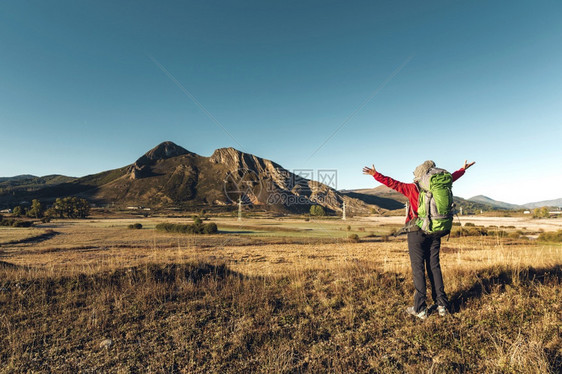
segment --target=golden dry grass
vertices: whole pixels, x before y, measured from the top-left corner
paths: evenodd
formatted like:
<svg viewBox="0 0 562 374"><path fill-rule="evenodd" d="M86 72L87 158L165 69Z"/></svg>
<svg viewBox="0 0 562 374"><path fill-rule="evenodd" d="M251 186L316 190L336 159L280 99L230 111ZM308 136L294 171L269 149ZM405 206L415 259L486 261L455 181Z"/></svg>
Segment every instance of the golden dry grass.
<svg viewBox="0 0 562 374"><path fill-rule="evenodd" d="M468 237L443 240L441 260L445 281L454 314L445 320L433 316L422 324L404 315L403 310L411 302L413 289L405 240L401 238L384 241L381 236L365 237L357 244L338 235L327 241L325 232L347 232L346 225L359 234L388 232L390 226L360 222L300 222L323 232L315 236L313 230L295 237L283 237L285 230L272 235L228 234L201 236L162 233L152 229L159 220L143 220L143 230L129 230L125 227L136 220L91 220L87 221L58 221L37 229L0 230L0 307L1 371L96 371L213 372L536 372L557 372L562 366L561 286L562 247L558 244L544 244L526 240L497 237ZM243 222L241 227L284 226L278 220ZM111 337L115 344L109 349L99 348L100 341ZM299 228L299 220L284 222L292 229Z"/></svg>
<svg viewBox="0 0 562 374"><path fill-rule="evenodd" d="M298 238L282 237L287 232L281 231L275 237L229 234L221 234L204 236L164 233L149 228L155 226L155 222L148 222L143 230L128 230L127 226L135 220L95 220L89 221L63 221L45 225L41 228L0 230L0 244L39 237L39 240L22 243L3 244L1 248L3 260L14 264L30 266L36 269L50 269L54 271L82 271L133 266L146 263L200 261L225 263L232 269L248 275L285 275L297 271L338 268L361 261L388 272L409 272L409 259L404 236L383 241L380 237L364 238L358 243L352 243L344 237L336 237L327 242L320 237L302 235ZM489 236L442 239L441 260L445 273L469 268L474 270L508 264L516 269L530 266L549 267L562 263L560 245L539 243L532 241ZM348 224L338 222L315 226L317 231L334 231ZM239 226L243 231L257 223L248 224L244 222ZM42 240L41 236L52 231L52 236ZM298 221L289 226L296 227ZM237 221L230 221L234 227ZM339 225L335 229L329 225ZM300 224L306 227L308 223Z"/></svg>

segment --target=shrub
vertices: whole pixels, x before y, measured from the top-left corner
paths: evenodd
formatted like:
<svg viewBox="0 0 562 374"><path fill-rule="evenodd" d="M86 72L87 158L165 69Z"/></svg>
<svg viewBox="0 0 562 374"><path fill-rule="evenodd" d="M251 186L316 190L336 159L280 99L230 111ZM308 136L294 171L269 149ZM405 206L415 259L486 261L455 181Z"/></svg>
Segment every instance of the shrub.
<svg viewBox="0 0 562 374"><path fill-rule="evenodd" d="M452 237L456 237L467 236L468 234L468 230L458 227L453 227L450 233L451 238Z"/></svg>
<svg viewBox="0 0 562 374"><path fill-rule="evenodd" d="M559 230L555 232L543 232L539 235L538 240L548 242L562 242L562 230Z"/></svg>
<svg viewBox="0 0 562 374"><path fill-rule="evenodd" d="M39 218L43 217L43 212L44 210L42 204L37 199L33 199L31 208L27 211L27 216L30 217L35 218Z"/></svg>
<svg viewBox="0 0 562 374"><path fill-rule="evenodd" d="M471 227L471 228L467 230L467 235L470 236L480 236L488 234L486 233L488 232L484 229L473 227Z"/></svg>
<svg viewBox="0 0 562 374"><path fill-rule="evenodd" d="M508 233L506 231L497 229L499 230L494 230L488 231L488 235L490 236L494 236L498 237L503 238L508 236Z"/></svg>
<svg viewBox="0 0 562 374"><path fill-rule="evenodd" d="M15 220L13 219L2 219L1 223L0 221L0 226L12 226L12 225Z"/></svg>
<svg viewBox="0 0 562 374"><path fill-rule="evenodd" d="M155 226L156 230L160 231L164 231L169 232L171 231L172 224L166 223L160 223Z"/></svg>
<svg viewBox="0 0 562 374"><path fill-rule="evenodd" d="M65 216L69 218L85 218L89 215L90 209L90 204L86 199L74 197L66 197L64 198L57 198L53 206L53 212L61 218ZM50 211L48 214L49 215L53 214Z"/></svg>
<svg viewBox="0 0 562 374"><path fill-rule="evenodd" d="M310 215L315 216L324 216L325 214L324 208L322 206L318 205L312 205L310 208Z"/></svg>
<svg viewBox="0 0 562 374"><path fill-rule="evenodd" d="M14 221L12 225L14 227L31 227L33 224L33 222L31 221Z"/></svg>
<svg viewBox="0 0 562 374"><path fill-rule="evenodd" d="M44 217L52 218L58 215L57 211L53 208L55 207L51 207L44 211Z"/></svg>
<svg viewBox="0 0 562 374"><path fill-rule="evenodd" d="M184 224L162 223L156 225L156 229L160 231L179 233L190 234L210 234L218 232L217 225L212 222L207 224L199 224L195 223L191 225Z"/></svg>
<svg viewBox="0 0 562 374"><path fill-rule="evenodd" d="M466 228L454 227L451 231L451 237L472 236L485 236L489 234L487 230L485 228L481 227L472 227Z"/></svg>
<svg viewBox="0 0 562 374"><path fill-rule="evenodd" d="M471 222L468 222L463 226L468 227L475 227L475 224Z"/></svg>
<svg viewBox="0 0 562 374"><path fill-rule="evenodd" d="M520 234L517 232L510 232L508 235L508 237L514 239L518 239L520 238Z"/></svg>
<svg viewBox="0 0 562 374"><path fill-rule="evenodd" d="M13 216L18 217L19 217L23 214L23 210L21 206L15 206L12 212Z"/></svg>
<svg viewBox="0 0 562 374"><path fill-rule="evenodd" d="M213 222L206 224L203 227L203 232L206 234L212 234L217 233L218 229L217 225Z"/></svg>
<svg viewBox="0 0 562 374"><path fill-rule="evenodd" d="M348 240L349 239L353 242L360 242L360 239L358 235L356 234L351 234L348 236Z"/></svg>
<svg viewBox="0 0 562 374"><path fill-rule="evenodd" d="M32 221L23 221L12 219L4 219L0 222L0 226L22 227L30 227L34 224L33 223Z"/></svg>
<svg viewBox="0 0 562 374"><path fill-rule="evenodd" d="M547 218L550 216L549 211L550 210L546 207L543 207L539 208L535 208L533 211L533 217L536 218Z"/></svg>
<svg viewBox="0 0 562 374"><path fill-rule="evenodd" d="M131 229L142 229L142 224L138 223L136 223L128 225L128 228Z"/></svg>

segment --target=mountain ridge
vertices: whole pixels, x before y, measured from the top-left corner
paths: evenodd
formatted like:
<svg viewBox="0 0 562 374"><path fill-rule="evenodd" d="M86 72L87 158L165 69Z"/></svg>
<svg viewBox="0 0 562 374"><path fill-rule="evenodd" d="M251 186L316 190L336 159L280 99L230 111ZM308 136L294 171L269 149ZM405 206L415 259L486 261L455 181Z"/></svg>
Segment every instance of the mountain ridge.
<svg viewBox="0 0 562 374"><path fill-rule="evenodd" d="M341 211L344 200L351 211L370 211L372 207L360 200L343 195L327 185L298 176L273 161L239 151L232 147L216 149L210 157L201 156L167 140L153 148L137 159L134 163L115 169L67 180L63 183L30 191L16 188L4 193L0 193L0 204L4 205L15 204L35 198L51 201L58 197L73 195L86 198L100 204L139 205L160 207L171 206L220 206L235 205L240 198L245 203L272 209L296 212L308 211L310 206L316 204L321 205L329 211Z"/></svg>
<svg viewBox="0 0 562 374"><path fill-rule="evenodd" d="M500 209L515 210L524 208L524 206L504 202L495 200L483 195L478 195L472 197L468 199L467 200L479 203L491 205L492 206Z"/></svg>
<svg viewBox="0 0 562 374"><path fill-rule="evenodd" d="M556 199L539 201L522 204L515 204L507 203L502 201L498 201L484 195L478 195L468 199L468 200L478 202L487 203L495 206L499 208L516 210L521 209L530 209L542 207L555 207L562 208L562 198Z"/></svg>
<svg viewBox="0 0 562 374"><path fill-rule="evenodd" d="M383 185L371 188L338 191L322 183L304 178L291 172L273 161L240 151L232 147L217 148L209 157L196 154L170 141L165 141L146 152L131 164L78 178L55 174L39 177L28 174L0 178L0 205L6 207L35 198L52 201L57 197L75 195L91 199L97 202L142 205L198 204L203 205L228 205L234 202L225 191L227 178L240 179L244 186L250 186L244 195L245 203L264 205L276 200L274 205L288 207L298 201L301 211L311 204L319 204L332 211L340 211L344 199L349 202L348 207L365 211L373 209L393 210L403 208L406 197ZM510 209L530 209L543 206L562 207L562 199L547 200L519 205L497 201L481 194L467 199L454 196L458 206L471 210Z"/></svg>

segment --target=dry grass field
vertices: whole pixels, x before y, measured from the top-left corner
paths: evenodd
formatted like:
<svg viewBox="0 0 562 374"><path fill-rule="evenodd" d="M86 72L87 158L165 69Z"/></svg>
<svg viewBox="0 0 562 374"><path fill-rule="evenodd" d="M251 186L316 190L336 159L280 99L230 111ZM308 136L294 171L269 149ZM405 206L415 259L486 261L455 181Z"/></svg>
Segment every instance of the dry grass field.
<svg viewBox="0 0 562 374"><path fill-rule="evenodd" d="M413 290L405 237L388 237L400 224L400 218L336 220L268 219L243 219L214 217L220 233L212 235L190 235L166 233L153 229L160 222L188 223L186 218L58 220L31 228L0 228L0 372L178 372L195 373L256 372L273 373L315 372L454 373L458 372L555 373L562 371L562 245L526 239L538 235L542 220L517 223L500 219L488 224L503 228L507 234L443 238L441 261L453 314L443 318L432 314L427 321L414 320L403 311L412 301ZM557 220L544 221L544 231L561 228ZM142 222L141 230L127 229L129 224ZM359 243L348 239L349 234L358 234Z"/></svg>

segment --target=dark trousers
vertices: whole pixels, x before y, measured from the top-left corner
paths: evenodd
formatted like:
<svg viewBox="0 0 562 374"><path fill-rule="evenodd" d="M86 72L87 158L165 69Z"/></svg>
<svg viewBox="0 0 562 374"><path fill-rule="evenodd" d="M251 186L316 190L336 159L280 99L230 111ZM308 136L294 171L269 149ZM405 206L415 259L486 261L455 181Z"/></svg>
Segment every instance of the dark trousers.
<svg viewBox="0 0 562 374"><path fill-rule="evenodd" d="M441 241L441 237L427 234L420 230L408 232L408 245L415 289L414 300L414 310L418 313L427 307L426 300L426 288L425 269L431 282L432 296L434 303L444 306L448 308L448 300L444 290L444 285L440 265L439 254Z"/></svg>

